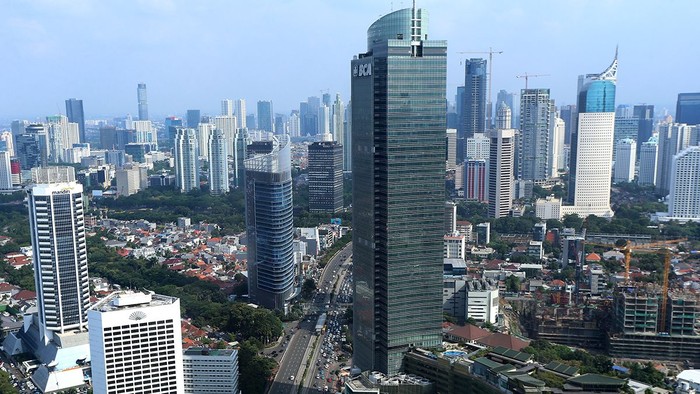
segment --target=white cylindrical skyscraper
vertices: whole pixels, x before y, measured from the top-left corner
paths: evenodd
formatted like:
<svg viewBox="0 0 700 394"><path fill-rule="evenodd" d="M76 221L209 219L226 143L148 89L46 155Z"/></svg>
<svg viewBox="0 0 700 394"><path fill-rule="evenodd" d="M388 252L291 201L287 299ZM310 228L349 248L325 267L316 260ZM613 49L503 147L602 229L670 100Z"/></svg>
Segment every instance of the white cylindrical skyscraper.
<svg viewBox="0 0 700 394"><path fill-rule="evenodd" d="M197 138L195 129L178 127L176 131L174 151L175 161L175 166L176 184L181 192L187 192L199 188L199 175L197 147Z"/></svg>
<svg viewBox="0 0 700 394"><path fill-rule="evenodd" d="M208 156L209 166L208 170L210 194L223 194L229 191L229 183L228 162L227 158L228 154L226 137L224 132L218 129L214 129L209 136L208 147Z"/></svg>

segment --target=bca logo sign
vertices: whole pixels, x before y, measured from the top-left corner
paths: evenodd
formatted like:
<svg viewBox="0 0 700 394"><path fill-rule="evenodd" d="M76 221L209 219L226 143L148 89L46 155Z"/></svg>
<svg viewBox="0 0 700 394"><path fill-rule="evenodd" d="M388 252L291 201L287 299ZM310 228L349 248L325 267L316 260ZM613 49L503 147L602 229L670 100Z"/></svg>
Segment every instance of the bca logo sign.
<svg viewBox="0 0 700 394"><path fill-rule="evenodd" d="M364 64L356 65L353 69L353 75L354 77L358 77L371 76L372 74L372 65L371 63L368 63Z"/></svg>

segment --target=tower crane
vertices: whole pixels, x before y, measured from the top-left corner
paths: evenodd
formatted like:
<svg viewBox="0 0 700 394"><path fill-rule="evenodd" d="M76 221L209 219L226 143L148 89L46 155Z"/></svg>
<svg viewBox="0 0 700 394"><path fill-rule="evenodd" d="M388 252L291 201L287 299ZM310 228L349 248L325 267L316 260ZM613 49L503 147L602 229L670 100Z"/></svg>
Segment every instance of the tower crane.
<svg viewBox="0 0 700 394"><path fill-rule="evenodd" d="M517 75L516 78L524 78L525 80L525 89L529 88L528 87L528 80L529 78L538 77L550 76L550 74L531 74L525 73L522 75Z"/></svg>
<svg viewBox="0 0 700 394"><path fill-rule="evenodd" d="M491 109L492 103L492 85L491 81L492 75L492 60L494 54L502 54L504 51L494 51L490 46L488 51L466 51L456 52L459 54L489 54L488 68L489 66L487 83L488 85L487 89L488 91L488 105L489 111L494 111ZM489 123L491 120L492 114L489 112Z"/></svg>

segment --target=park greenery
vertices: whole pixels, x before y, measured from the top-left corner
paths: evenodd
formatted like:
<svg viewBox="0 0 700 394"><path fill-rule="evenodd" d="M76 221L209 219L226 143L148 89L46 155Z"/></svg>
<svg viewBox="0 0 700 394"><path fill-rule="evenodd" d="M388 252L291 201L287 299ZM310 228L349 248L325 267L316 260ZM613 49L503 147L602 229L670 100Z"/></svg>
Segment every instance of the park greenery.
<svg viewBox="0 0 700 394"><path fill-rule="evenodd" d="M11 377L9 373L0 370L0 393L12 394L19 393L19 392L12 384Z"/></svg>

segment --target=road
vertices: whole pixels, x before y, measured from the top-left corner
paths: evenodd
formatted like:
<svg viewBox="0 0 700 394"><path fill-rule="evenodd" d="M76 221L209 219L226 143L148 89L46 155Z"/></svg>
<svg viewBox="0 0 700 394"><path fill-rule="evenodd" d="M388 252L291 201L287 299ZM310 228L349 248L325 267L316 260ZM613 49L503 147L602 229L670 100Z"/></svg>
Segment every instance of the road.
<svg viewBox="0 0 700 394"><path fill-rule="evenodd" d="M317 337L314 331L319 311L325 310L325 306L330 302L330 293L337 278L340 265L348 259L352 251L352 243L348 243L344 248L333 256L324 269L317 284L318 291L311 304L308 312L303 320L299 322L298 328L286 328L283 341L284 353L279 363L278 371L268 391L269 394L284 394L297 393L308 358L311 354L313 342ZM268 354L279 349L279 348L269 349L264 353ZM284 345L285 340L289 342ZM285 339L290 335L289 340Z"/></svg>

